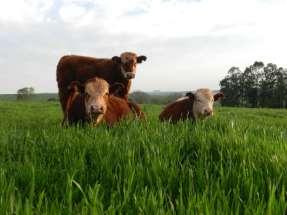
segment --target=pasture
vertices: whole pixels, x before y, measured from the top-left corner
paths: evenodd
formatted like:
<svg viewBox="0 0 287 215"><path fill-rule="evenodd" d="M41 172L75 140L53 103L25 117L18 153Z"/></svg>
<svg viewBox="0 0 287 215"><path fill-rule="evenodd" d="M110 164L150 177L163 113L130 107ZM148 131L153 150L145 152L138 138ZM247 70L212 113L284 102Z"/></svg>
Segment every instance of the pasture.
<svg viewBox="0 0 287 215"><path fill-rule="evenodd" d="M287 110L229 108L215 107L215 116L211 119L195 124L187 121L173 125L158 122L158 115L162 106L152 105L142 106L147 115L147 122L142 122L130 120L122 122L111 129L101 126L97 128L82 127L62 128L60 124L62 117L59 104L55 102L8 102L0 101L0 214L165 214L284 214L287 206Z"/></svg>

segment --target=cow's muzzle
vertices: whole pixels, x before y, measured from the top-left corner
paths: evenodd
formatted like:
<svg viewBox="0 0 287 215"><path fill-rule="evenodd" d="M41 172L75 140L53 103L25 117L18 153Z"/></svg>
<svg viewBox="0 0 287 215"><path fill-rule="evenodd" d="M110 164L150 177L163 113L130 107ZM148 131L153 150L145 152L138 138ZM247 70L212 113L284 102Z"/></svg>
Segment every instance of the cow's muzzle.
<svg viewBox="0 0 287 215"><path fill-rule="evenodd" d="M100 106L94 106L94 105L90 107L90 110L88 116L89 114L90 121L95 122L97 122L100 117L101 119L101 117L104 113L104 108Z"/></svg>
<svg viewBox="0 0 287 215"><path fill-rule="evenodd" d="M102 121L104 114L103 112L92 112L89 114L89 117L88 121L93 125L91 126L96 126Z"/></svg>
<svg viewBox="0 0 287 215"><path fill-rule="evenodd" d="M134 79L135 78L135 74L131 72L127 72L125 75L125 78L128 79Z"/></svg>

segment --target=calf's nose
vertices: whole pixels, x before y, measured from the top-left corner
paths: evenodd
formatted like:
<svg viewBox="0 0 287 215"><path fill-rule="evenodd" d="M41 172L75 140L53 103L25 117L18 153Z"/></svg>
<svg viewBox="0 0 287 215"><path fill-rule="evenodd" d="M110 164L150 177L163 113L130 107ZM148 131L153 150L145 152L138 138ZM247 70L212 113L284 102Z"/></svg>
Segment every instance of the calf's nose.
<svg viewBox="0 0 287 215"><path fill-rule="evenodd" d="M211 109L205 109L204 111L204 115L207 116L211 116L213 112Z"/></svg>
<svg viewBox="0 0 287 215"><path fill-rule="evenodd" d="M104 112L104 110L103 106L92 105L91 108L91 113L99 113L100 114Z"/></svg>

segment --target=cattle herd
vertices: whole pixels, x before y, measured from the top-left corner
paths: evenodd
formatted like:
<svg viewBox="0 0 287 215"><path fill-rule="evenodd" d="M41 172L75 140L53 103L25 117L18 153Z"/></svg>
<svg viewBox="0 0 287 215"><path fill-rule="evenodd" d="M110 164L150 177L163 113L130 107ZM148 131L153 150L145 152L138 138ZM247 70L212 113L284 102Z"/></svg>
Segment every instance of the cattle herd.
<svg viewBox="0 0 287 215"><path fill-rule="evenodd" d="M137 64L147 60L146 56L138 56L134 53L130 52L124 52L119 56L115 56L109 59L71 55L63 56L59 61L57 67L57 81L61 106L64 116L63 125L68 125L89 123L95 126L102 122L110 126L119 121L129 116L144 119L145 117L139 105L128 99L132 80L135 76ZM160 120L175 123L180 120L190 119L194 121L198 119L202 119L213 115L213 102L224 96L222 93L213 94L211 90L207 89L198 89L195 93L189 92L183 97L178 99L165 107L159 116Z"/></svg>

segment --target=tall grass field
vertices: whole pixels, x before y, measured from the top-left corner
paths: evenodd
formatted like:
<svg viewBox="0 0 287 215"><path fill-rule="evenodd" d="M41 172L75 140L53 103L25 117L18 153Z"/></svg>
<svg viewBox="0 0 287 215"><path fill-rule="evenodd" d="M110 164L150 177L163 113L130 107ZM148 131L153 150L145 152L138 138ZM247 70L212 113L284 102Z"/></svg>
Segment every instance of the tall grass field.
<svg viewBox="0 0 287 215"><path fill-rule="evenodd" d="M157 117L163 107L154 105L144 105L143 109L147 116L147 121L126 120L111 128L102 125L96 128L87 127L77 127L63 128L60 124L62 115L59 104L55 102L10 102L0 101L0 214L285 214L287 206L287 110L230 108L216 107L214 117L195 124L189 121L181 122L175 125L159 122Z"/></svg>

